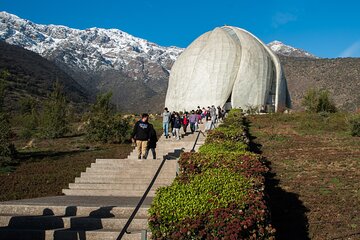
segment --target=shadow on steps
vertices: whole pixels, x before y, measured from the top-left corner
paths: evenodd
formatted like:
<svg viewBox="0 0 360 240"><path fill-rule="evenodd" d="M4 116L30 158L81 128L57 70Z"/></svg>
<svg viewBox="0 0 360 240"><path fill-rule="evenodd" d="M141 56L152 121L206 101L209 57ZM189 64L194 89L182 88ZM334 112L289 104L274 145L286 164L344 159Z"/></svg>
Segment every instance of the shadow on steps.
<svg viewBox="0 0 360 240"><path fill-rule="evenodd" d="M42 215L34 216L13 216L9 221L8 226L0 228L0 239L25 240L66 239L67 240L86 240L86 231L103 229L103 225L101 219L106 218L112 218L116 216L110 212L115 207L112 206L101 207L98 209L89 213L89 216L80 217L76 217L77 213L77 206L70 206L66 208L64 215L56 216L50 208L45 208Z"/></svg>

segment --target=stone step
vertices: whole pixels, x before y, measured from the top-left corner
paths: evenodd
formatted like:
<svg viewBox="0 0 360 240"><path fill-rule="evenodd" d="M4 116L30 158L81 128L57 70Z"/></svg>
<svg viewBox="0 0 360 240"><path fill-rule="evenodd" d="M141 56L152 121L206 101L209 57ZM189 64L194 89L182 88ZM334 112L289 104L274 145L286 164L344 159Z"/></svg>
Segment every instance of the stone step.
<svg viewBox="0 0 360 240"><path fill-rule="evenodd" d="M96 159L96 162L94 163L108 164L131 165L135 165L146 164L146 166L151 165L159 165L161 162L161 160L145 159L147 160L122 159Z"/></svg>
<svg viewBox="0 0 360 240"><path fill-rule="evenodd" d="M126 168L148 168L157 169L159 166L161 162L160 160L155 160L152 159L148 160L131 160L137 163L133 163L115 162L112 161L108 162L98 162L92 163L90 167L98 167L96 166L103 167L108 167L113 168L111 167ZM150 162L152 161L153 163Z"/></svg>
<svg viewBox="0 0 360 240"><path fill-rule="evenodd" d="M153 175L157 170L159 168L128 168L130 167L125 168L114 166L95 166L90 168L86 168L86 173L97 173L116 174L130 173L137 174L141 174L145 172L151 172ZM175 173L176 171L176 166L165 166L161 169L161 173L167 172L170 173Z"/></svg>
<svg viewBox="0 0 360 240"><path fill-rule="evenodd" d="M111 172L82 172L81 174L81 178L104 178L108 179L127 178L132 178L135 176L140 176L143 178L152 179L155 173L155 171L146 171L140 172L142 171L131 170L133 171L129 171L115 172L117 171ZM176 177L176 171L170 171L172 172L165 171L161 171L159 175L159 177L167 178Z"/></svg>
<svg viewBox="0 0 360 240"><path fill-rule="evenodd" d="M157 170L160 165L161 161L152 159L149 159L145 160L133 160L139 162L137 163L128 164L124 163L117 163L111 162L105 163L103 162L93 163L89 166L91 167L97 167L112 168L114 167L122 169L150 169ZM163 169L172 167L177 166L177 161L167 160L166 160L163 166ZM151 161L155 162L156 163L151 163Z"/></svg>
<svg viewBox="0 0 360 240"><path fill-rule="evenodd" d="M150 178L122 178L118 176L115 178L106 178L102 177L98 178L75 178L75 183L102 183L107 184L111 183L115 184L117 183L121 184L126 183L130 184L135 183L141 184L146 183L144 184L149 184L151 180ZM170 183L172 182L174 178L172 177L161 177L161 176L155 180L158 183Z"/></svg>
<svg viewBox="0 0 360 240"><path fill-rule="evenodd" d="M107 206L101 207L79 206L56 206L34 205L30 205L10 204L6 204L2 203L0 206L0 215L29 215L27 216L36 215L67 216L77 216L84 217L91 216L101 218L111 217L122 218L128 218L132 213L134 209L133 207L117 207ZM148 214L148 208L142 206L139 210L136 216L138 218L147 218Z"/></svg>
<svg viewBox="0 0 360 240"><path fill-rule="evenodd" d="M81 229L78 230L74 229L58 228L60 229L44 230L22 229L11 229L5 228L0 230L0 239L9 240L86 240L112 240L116 239L119 235L121 229L117 231L104 229L95 230L89 231L85 231ZM139 230L135 230L130 234L125 234L122 240L137 240L141 239L141 234ZM149 240L152 234L148 233L148 238Z"/></svg>
<svg viewBox="0 0 360 240"><path fill-rule="evenodd" d="M88 230L105 229L113 229L115 230L122 229L127 222L128 218L105 218L83 217L78 217L74 216L70 217L58 216L20 216L16 215L14 216L0 216L0 227L6 227L14 229L46 229L67 228ZM147 229L147 218L134 218L131 223L129 228L134 229Z"/></svg>
<svg viewBox="0 0 360 240"><path fill-rule="evenodd" d="M148 184L141 184L137 183L137 184L132 183L132 184L127 183L121 184L122 183L113 184L109 183L105 184L97 183L70 183L69 186L70 189L91 189L102 190L100 189L107 190L131 190L144 191L148 188ZM156 188L163 186L167 186L169 184L165 183L156 183L152 186Z"/></svg>
<svg viewBox="0 0 360 240"><path fill-rule="evenodd" d="M63 189L62 191L65 195L74 196L120 196L133 197L137 196L138 197L143 196L144 192L145 191L137 190L139 191L133 190L106 190L86 189ZM148 195L149 197L153 197L155 194L155 190L151 190Z"/></svg>

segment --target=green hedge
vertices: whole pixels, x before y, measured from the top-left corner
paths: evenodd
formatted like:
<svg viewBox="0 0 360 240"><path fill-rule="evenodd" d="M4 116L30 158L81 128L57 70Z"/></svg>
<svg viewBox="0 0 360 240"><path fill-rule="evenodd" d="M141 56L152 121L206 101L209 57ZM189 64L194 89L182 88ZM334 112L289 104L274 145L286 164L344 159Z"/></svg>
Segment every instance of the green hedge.
<svg viewBox="0 0 360 240"><path fill-rule="evenodd" d="M264 175L268 170L261 156L249 152L249 138L245 120L239 111L232 110L222 125L208 134L205 144L201 146L198 153L183 153L179 161L180 171L179 175L170 186L161 188L157 192L150 209L149 225L154 239L273 239L275 231L269 223L269 215L264 198Z"/></svg>

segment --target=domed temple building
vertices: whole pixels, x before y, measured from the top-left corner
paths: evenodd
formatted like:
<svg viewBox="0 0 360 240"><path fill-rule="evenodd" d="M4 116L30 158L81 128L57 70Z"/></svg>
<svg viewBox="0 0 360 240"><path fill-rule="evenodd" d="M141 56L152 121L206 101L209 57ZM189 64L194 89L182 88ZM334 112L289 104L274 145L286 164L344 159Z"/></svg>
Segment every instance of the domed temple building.
<svg viewBox="0 0 360 240"><path fill-rule="evenodd" d="M193 109L197 106L205 107L213 105L221 107L231 105L232 108L240 108L258 107L264 109L269 112L276 111L282 111L286 108L291 107L291 103L286 80L284 76L280 62L277 56L261 41L256 36L245 30L236 27L224 26L205 33L198 38L187 47L174 64L171 70L165 105L171 110L181 111L186 110L188 111Z"/></svg>

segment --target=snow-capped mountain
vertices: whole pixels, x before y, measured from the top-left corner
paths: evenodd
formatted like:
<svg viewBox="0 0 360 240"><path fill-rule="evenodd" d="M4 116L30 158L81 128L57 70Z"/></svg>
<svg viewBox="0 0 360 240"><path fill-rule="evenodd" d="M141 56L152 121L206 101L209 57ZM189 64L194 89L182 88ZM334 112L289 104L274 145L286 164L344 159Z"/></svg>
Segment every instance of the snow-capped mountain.
<svg viewBox="0 0 360 240"><path fill-rule="evenodd" d="M91 28L82 30L56 25L47 25L37 24L6 12L0 12L0 40L33 51L54 62L65 71L93 95L100 91L112 91L114 103L121 109L126 110L131 109L148 110L154 107L146 103L140 109L138 102L145 101L150 98L155 98L152 102L159 106L166 91L169 74L172 65L183 49L176 47L164 47L140 38L135 37L118 29L111 29Z"/></svg>
<svg viewBox="0 0 360 240"><path fill-rule="evenodd" d="M273 52L277 53L279 55L293 57L316 58L318 58L318 57L304 50L296 48L286 45L283 43L279 41L274 41L268 44L267 44Z"/></svg>
<svg viewBox="0 0 360 240"><path fill-rule="evenodd" d="M47 25L37 24L6 12L0 12L0 39L14 45L20 46L37 53L43 57L52 61L66 72L93 96L99 91L112 91L114 101L122 110L132 110L147 111L153 108L161 109L168 82L169 72L174 62L184 49L172 46L168 47L161 46L143 39L135 37L118 29L112 29L92 28L81 30L58 25ZM305 51L288 46L277 41L267 44L276 54L288 56L316 58L315 56Z"/></svg>
<svg viewBox="0 0 360 240"><path fill-rule="evenodd" d="M83 30L73 29L65 26L36 24L30 21L22 19L12 14L5 12L0 12L0 39L12 44L21 46L27 49L35 52L46 58L54 59L62 61L72 68L79 68L86 71L95 71L112 69L130 71L126 66L143 65L145 61L159 65L166 70L169 70L173 62L183 49L175 47L163 47L143 39L135 37L127 33L117 29L110 29L92 28Z"/></svg>

